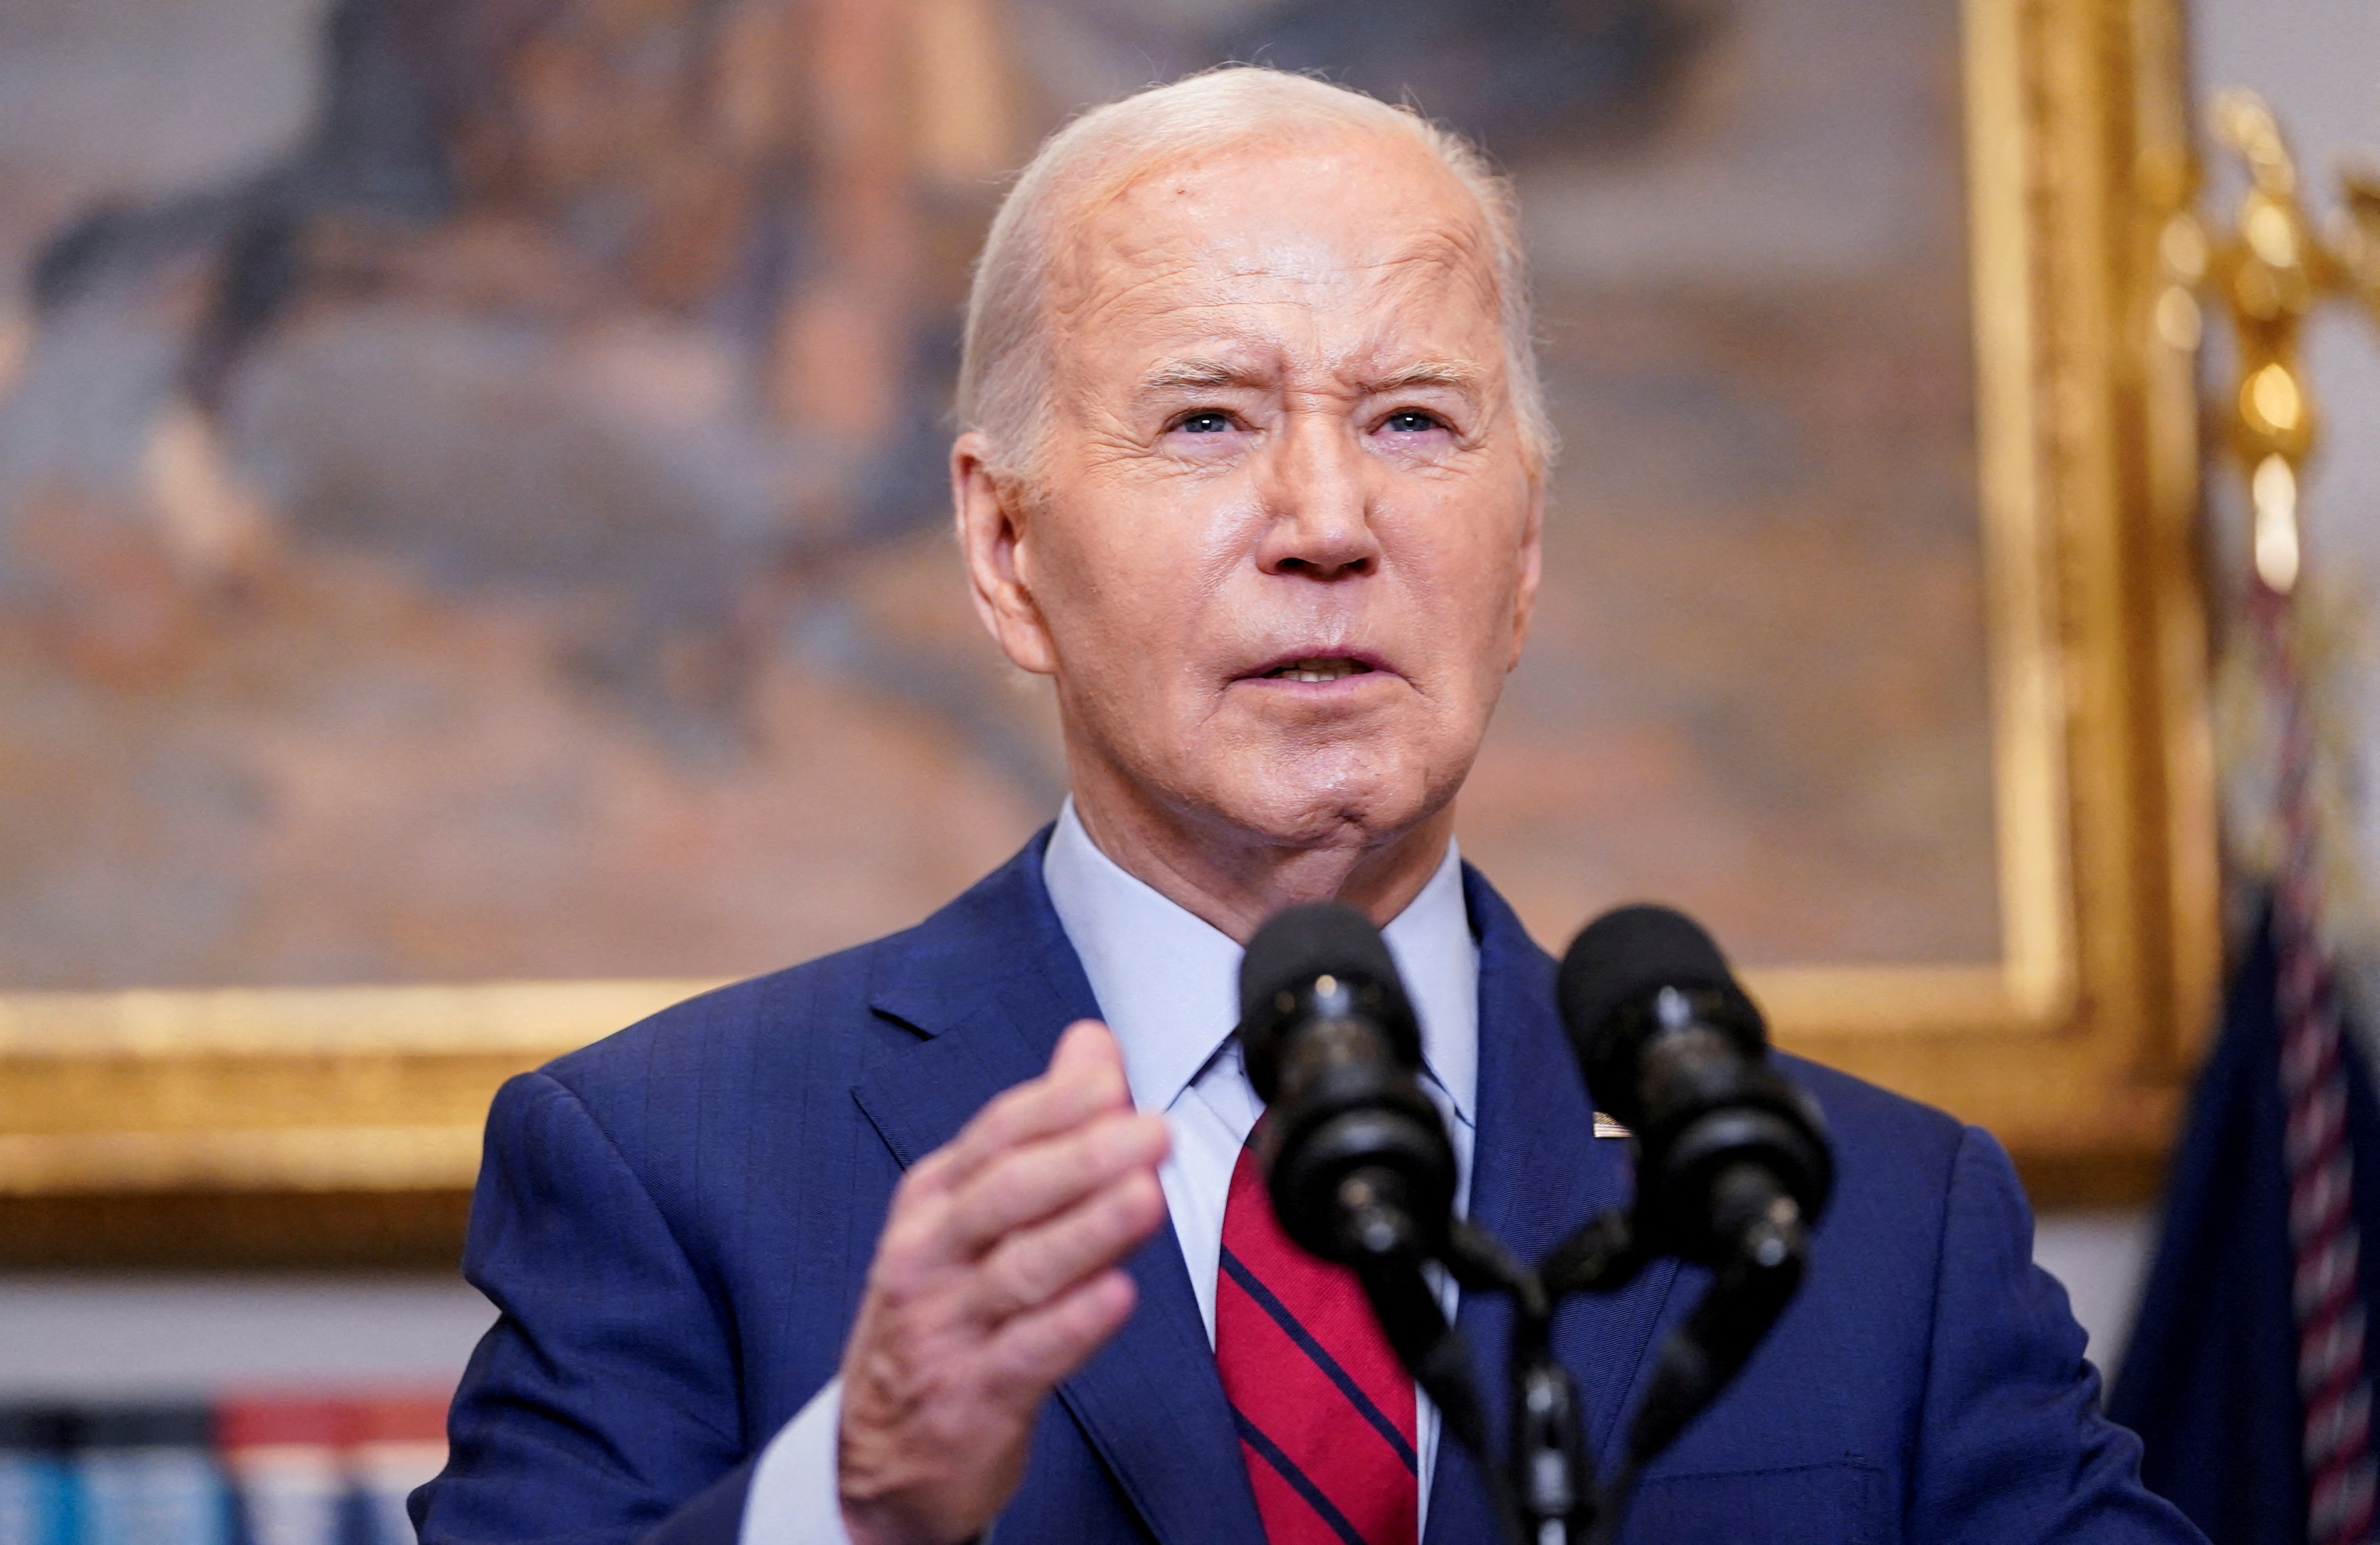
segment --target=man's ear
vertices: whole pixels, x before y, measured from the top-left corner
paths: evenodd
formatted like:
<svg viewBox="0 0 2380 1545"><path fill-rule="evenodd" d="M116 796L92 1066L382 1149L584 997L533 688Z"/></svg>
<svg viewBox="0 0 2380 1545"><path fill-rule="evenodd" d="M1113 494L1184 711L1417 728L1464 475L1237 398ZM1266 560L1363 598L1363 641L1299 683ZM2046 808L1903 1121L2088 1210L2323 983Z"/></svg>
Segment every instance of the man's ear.
<svg viewBox="0 0 2380 1545"><path fill-rule="evenodd" d="M1031 591L1025 527L1028 502L1017 479L994 470L991 441L979 432L968 431L953 441L951 463L956 535L978 616L1013 664L1034 674L1055 674L1055 650Z"/></svg>
<svg viewBox="0 0 2380 1545"><path fill-rule="evenodd" d="M1540 579L1542 558L1542 532L1545 501L1544 484L1541 478L1533 478L1520 556L1520 570L1515 589L1512 641L1507 671L1517 667L1524 646Z"/></svg>

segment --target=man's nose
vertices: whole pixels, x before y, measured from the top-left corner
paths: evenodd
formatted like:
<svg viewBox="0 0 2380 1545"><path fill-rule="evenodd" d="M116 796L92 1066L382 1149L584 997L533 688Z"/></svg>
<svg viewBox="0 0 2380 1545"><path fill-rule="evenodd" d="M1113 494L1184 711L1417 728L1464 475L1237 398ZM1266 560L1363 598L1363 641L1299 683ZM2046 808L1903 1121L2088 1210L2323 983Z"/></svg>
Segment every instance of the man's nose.
<svg viewBox="0 0 2380 1545"><path fill-rule="evenodd" d="M1379 546L1372 524L1371 495L1363 452L1346 425L1326 413L1292 414L1289 425L1264 459L1262 494L1267 523L1257 555L1261 572L1331 580L1371 573L1378 566Z"/></svg>

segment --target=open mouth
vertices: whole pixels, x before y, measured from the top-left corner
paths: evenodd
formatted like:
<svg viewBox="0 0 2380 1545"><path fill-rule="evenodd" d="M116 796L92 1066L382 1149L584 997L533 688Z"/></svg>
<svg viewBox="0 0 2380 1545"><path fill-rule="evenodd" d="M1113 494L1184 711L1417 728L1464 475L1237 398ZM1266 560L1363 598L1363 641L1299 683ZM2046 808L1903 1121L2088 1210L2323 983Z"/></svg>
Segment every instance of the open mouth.
<svg viewBox="0 0 2380 1545"><path fill-rule="evenodd" d="M1262 679L1304 682L1330 682L1353 675L1368 673L1374 669L1370 665L1345 657L1314 657L1290 661L1264 672Z"/></svg>

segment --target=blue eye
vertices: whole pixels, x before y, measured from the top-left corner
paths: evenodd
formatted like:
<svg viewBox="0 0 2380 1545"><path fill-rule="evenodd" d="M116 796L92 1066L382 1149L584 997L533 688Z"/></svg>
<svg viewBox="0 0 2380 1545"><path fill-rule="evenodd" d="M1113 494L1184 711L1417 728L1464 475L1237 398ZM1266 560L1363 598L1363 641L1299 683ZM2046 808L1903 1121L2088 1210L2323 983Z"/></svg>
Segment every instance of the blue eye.
<svg viewBox="0 0 2380 1545"><path fill-rule="evenodd" d="M1182 420L1177 428L1185 432L1196 434L1206 434L1224 432L1232 427L1228 416L1216 410L1193 414Z"/></svg>
<svg viewBox="0 0 2380 1545"><path fill-rule="evenodd" d="M1435 416L1417 410L1403 410L1389 416L1384 427L1400 433L1422 433L1441 427L1439 421Z"/></svg>

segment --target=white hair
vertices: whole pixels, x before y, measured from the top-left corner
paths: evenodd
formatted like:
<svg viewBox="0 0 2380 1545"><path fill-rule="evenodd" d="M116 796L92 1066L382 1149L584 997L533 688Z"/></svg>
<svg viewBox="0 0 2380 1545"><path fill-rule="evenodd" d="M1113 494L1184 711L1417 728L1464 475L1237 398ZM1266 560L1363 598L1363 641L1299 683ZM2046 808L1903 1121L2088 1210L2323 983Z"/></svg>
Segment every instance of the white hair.
<svg viewBox="0 0 2380 1545"><path fill-rule="evenodd" d="M1492 250L1511 401L1524 457L1533 473L1543 475L1556 449L1536 363L1526 268L1512 188L1468 140L1406 108L1308 77L1261 66L1231 65L1087 111L1048 139L1016 179L995 216L976 267L968 302L956 404L958 422L992 441L994 465L1030 481L1037 470L1051 373L1045 310L1046 291L1062 243L1082 211L1111 199L1153 167L1189 152L1204 157L1303 127L1350 127L1405 137L1425 146L1476 201Z"/></svg>

